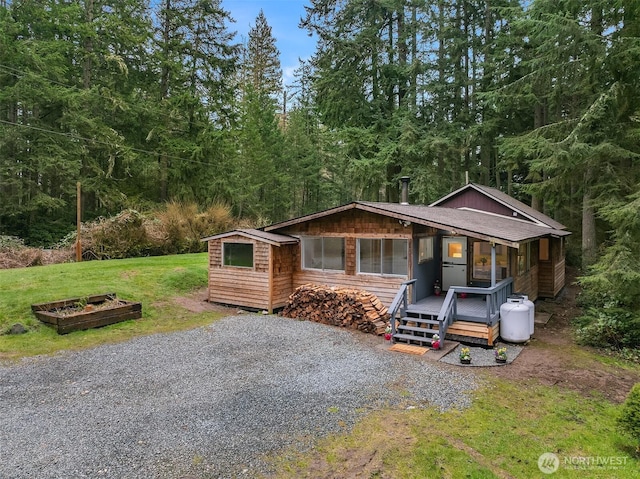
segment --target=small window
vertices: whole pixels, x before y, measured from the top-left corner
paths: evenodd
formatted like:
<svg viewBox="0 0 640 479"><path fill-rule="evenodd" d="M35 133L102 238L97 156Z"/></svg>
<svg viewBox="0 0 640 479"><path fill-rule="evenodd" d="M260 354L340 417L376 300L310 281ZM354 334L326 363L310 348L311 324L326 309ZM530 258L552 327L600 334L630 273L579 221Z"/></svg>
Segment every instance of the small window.
<svg viewBox="0 0 640 479"><path fill-rule="evenodd" d="M345 243L344 238L334 237L307 237L302 239L302 265L303 269L316 269L323 270L344 271L345 267Z"/></svg>
<svg viewBox="0 0 640 479"><path fill-rule="evenodd" d="M462 243L456 242L450 242L452 243L448 243L448 249L447 254L449 258L462 258L463 256L463 247Z"/></svg>
<svg viewBox="0 0 640 479"><path fill-rule="evenodd" d="M548 238L541 238L539 242L539 260L542 261L549 261L550 259L549 240Z"/></svg>
<svg viewBox="0 0 640 479"><path fill-rule="evenodd" d="M406 276L408 271L408 241L404 239L358 239L358 273L381 274L385 274L402 276Z"/></svg>
<svg viewBox="0 0 640 479"><path fill-rule="evenodd" d="M252 268L253 266L253 243L239 243L223 242L223 265L228 266Z"/></svg>
<svg viewBox="0 0 640 479"><path fill-rule="evenodd" d="M418 245L419 263L423 263L434 259L434 237L423 237L418 239Z"/></svg>
<svg viewBox="0 0 640 479"><path fill-rule="evenodd" d="M524 274L529 271L530 267L530 243L525 244L521 244L518 250L518 263L517 261L518 269L518 275Z"/></svg>

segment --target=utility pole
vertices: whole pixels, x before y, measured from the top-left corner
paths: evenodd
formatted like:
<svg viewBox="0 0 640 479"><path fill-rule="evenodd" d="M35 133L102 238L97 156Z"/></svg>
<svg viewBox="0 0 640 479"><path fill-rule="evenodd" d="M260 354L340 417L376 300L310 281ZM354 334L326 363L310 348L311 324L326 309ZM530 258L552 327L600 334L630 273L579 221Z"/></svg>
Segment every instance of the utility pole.
<svg viewBox="0 0 640 479"><path fill-rule="evenodd" d="M81 234L81 183L77 181L77 230L76 253L76 261L81 263L82 259Z"/></svg>

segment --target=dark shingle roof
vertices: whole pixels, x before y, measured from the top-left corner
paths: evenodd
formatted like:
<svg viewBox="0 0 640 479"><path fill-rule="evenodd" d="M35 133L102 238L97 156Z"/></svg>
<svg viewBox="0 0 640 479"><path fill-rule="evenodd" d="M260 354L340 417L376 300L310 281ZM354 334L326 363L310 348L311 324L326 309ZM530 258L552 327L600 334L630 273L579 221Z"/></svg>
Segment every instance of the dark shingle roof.
<svg viewBox="0 0 640 479"><path fill-rule="evenodd" d="M473 183L469 183L461 188L432 203L431 206L437 206L441 204L446 200L455 196L461 193L465 190L472 188L501 203L527 217L535 221L542 223L555 229L563 230L567 228L565 226L546 215L538 211L522 202L495 188L490 187Z"/></svg>
<svg viewBox="0 0 640 479"><path fill-rule="evenodd" d="M392 217L402 220L450 231L460 234L486 240L492 240L498 243L516 247L518 243L549 235L554 236L565 236L571 234L566 231L543 226L523 220L479 211L419 205L403 205L395 203L363 202L355 202L331 209L268 226L265 230L274 231L287 227L345 211L351 209L357 209Z"/></svg>
<svg viewBox="0 0 640 479"><path fill-rule="evenodd" d="M432 226L440 227L444 226L460 232L469 232L512 242L518 242L549 235L566 236L569 232L539 225L518 219L484 212L449 208L414 205L403 205L391 203L360 202L370 208L401 215L416 222L425 222L432 223Z"/></svg>

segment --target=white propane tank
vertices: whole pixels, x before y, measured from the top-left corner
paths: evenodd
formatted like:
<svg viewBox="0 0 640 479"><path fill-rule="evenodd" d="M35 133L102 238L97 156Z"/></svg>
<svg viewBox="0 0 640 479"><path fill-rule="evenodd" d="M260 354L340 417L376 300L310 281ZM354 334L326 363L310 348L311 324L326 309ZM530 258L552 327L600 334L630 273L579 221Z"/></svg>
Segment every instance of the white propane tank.
<svg viewBox="0 0 640 479"><path fill-rule="evenodd" d="M527 342L530 338L530 331L529 316L530 308L524 304L521 296L512 295L508 298L506 303L503 303L500 308L500 336L506 341L516 343Z"/></svg>
<svg viewBox="0 0 640 479"><path fill-rule="evenodd" d="M523 304L529 307L529 317L530 335L534 334L535 311L535 304L531 301L529 300L528 295L519 293L515 293L521 295L523 299Z"/></svg>

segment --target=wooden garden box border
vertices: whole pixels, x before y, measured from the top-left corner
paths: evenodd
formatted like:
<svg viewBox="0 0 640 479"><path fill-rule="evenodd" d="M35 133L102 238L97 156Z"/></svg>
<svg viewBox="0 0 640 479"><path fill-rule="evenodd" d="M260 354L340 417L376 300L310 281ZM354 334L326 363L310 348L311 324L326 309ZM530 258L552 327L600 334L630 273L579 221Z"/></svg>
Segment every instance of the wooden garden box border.
<svg viewBox="0 0 640 479"><path fill-rule="evenodd" d="M58 309L68 307L85 300L85 297L79 297L50 302L31 305L32 311L39 320L54 327L59 334L65 334L76 331L100 327L131 319L138 319L142 317L142 303L123 300L119 300L122 304L110 308L80 312L69 315L63 315L52 311ZM94 295L86 297L86 305L99 304L109 300L117 299L116 293L105 293L107 294Z"/></svg>

